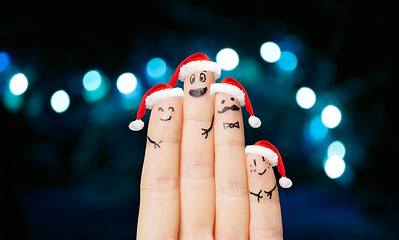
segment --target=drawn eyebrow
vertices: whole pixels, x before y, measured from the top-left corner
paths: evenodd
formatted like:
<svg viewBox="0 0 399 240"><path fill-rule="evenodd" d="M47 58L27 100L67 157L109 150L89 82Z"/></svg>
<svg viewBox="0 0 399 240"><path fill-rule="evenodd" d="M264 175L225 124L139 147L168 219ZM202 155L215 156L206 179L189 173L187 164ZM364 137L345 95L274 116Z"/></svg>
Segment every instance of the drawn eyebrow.
<svg viewBox="0 0 399 240"><path fill-rule="evenodd" d="M208 71L203 70L203 72L207 73L206 72Z"/></svg>
<svg viewBox="0 0 399 240"><path fill-rule="evenodd" d="M254 159L253 159L255 167L256 165L256 160Z"/></svg>
<svg viewBox="0 0 399 240"><path fill-rule="evenodd" d="M170 106L167 108L172 110L172 112L174 112L174 107Z"/></svg>
<svg viewBox="0 0 399 240"><path fill-rule="evenodd" d="M163 108L161 106L160 108L159 106L158 111L160 111L164 112Z"/></svg>

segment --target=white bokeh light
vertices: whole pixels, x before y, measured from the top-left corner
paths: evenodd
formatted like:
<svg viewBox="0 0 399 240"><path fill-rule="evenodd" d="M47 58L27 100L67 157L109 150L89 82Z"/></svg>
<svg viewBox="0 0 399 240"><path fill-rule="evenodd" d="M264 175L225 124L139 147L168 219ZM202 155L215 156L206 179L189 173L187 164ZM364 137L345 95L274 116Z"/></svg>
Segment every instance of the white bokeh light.
<svg viewBox="0 0 399 240"><path fill-rule="evenodd" d="M273 63L279 60L281 56L281 51L279 47L276 43L272 42L266 42L262 44L260 50L260 54L261 56L266 62Z"/></svg>
<svg viewBox="0 0 399 240"><path fill-rule="evenodd" d="M341 117L342 118L340 110L336 107L332 105L328 105L328 106L324 108L321 115L323 124L327 127L330 128L334 128L338 126L341 121Z"/></svg>
<svg viewBox="0 0 399 240"><path fill-rule="evenodd" d="M345 162L341 157L337 156L332 156L327 159L324 165L324 169L326 173L329 178L334 179L338 178L344 173L346 166Z"/></svg>
<svg viewBox="0 0 399 240"><path fill-rule="evenodd" d="M68 94L63 90L57 90L52 96L50 102L52 108L55 112L60 113L65 112L69 107L70 103L70 99Z"/></svg>
<svg viewBox="0 0 399 240"><path fill-rule="evenodd" d="M316 100L316 96L313 90L307 87L303 87L299 89L296 94L296 99L297 103L301 108L308 109L312 107L315 104Z"/></svg>
<svg viewBox="0 0 399 240"><path fill-rule="evenodd" d="M217 63L219 63L222 69L228 71L232 70L237 67L237 66L239 62L239 57L235 50L234 50L230 48L224 48L217 53L216 58Z"/></svg>
<svg viewBox="0 0 399 240"><path fill-rule="evenodd" d="M136 89L137 85L137 80L135 76L131 73L124 73L118 77L117 82L116 84L119 91L124 94L128 94L132 92Z"/></svg>
<svg viewBox="0 0 399 240"><path fill-rule="evenodd" d="M28 87L28 81L26 77L23 73L17 73L19 74L15 74L11 79L9 85L10 91L15 95L20 95L24 93L27 89Z"/></svg>

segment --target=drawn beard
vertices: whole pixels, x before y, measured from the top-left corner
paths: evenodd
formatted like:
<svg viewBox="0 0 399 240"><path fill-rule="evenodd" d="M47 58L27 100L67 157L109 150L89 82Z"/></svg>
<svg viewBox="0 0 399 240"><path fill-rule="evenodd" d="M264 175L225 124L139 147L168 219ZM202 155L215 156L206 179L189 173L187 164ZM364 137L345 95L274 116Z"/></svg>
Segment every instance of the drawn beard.
<svg viewBox="0 0 399 240"><path fill-rule="evenodd" d="M195 98L198 98L206 94L207 90L207 87L203 88L201 88L193 89L189 90L189 95Z"/></svg>
<svg viewBox="0 0 399 240"><path fill-rule="evenodd" d="M233 105L229 107L229 106L224 107L221 111L218 111L218 113L223 113L227 111L228 110L237 111L241 109L236 105L233 104Z"/></svg>

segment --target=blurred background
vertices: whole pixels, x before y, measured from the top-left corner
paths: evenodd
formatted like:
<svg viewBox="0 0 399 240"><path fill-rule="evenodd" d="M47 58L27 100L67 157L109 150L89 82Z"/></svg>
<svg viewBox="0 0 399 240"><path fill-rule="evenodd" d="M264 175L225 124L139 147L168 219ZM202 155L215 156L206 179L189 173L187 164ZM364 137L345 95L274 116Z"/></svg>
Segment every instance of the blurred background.
<svg viewBox="0 0 399 240"><path fill-rule="evenodd" d="M397 100L393 83L398 50L394 24L394 1L346 1L342 0L302 1L262 1L228 2L204 1L197 2L149 0L113 5L109 2L95 2L70 5L59 2L39 6L37 2L8 2L0 11L0 79L1 155L0 180L1 218L0 239L135 239L139 199L139 185L146 140L146 127L140 132L131 132L127 126L136 116L137 108L144 93L156 83L166 83L179 63L194 52L203 52L223 66L221 79L231 76L240 81L249 94L255 113L263 122L258 130L245 125L246 143L250 145L262 139L272 142L281 152L288 177L294 181L293 188L280 190L285 239L399 239L398 227L399 197L396 176L399 142ZM148 121L149 113L143 120Z"/></svg>

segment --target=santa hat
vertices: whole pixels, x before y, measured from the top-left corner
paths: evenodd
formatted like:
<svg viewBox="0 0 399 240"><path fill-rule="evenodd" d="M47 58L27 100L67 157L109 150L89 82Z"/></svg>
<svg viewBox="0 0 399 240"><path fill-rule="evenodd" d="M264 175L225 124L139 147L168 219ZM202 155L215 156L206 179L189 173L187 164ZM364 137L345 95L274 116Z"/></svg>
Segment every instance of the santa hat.
<svg viewBox="0 0 399 240"><path fill-rule="evenodd" d="M214 73L215 79L219 78L221 73L221 68L218 63L210 61L209 57L206 55L202 53L196 53L188 57L182 62L179 64L171 78L168 84L174 87L177 83L178 80L184 81L185 78L193 73L203 71L210 71Z"/></svg>
<svg viewBox="0 0 399 240"><path fill-rule="evenodd" d="M292 185L292 181L288 178L286 176L284 167L281 156L277 149L269 142L264 140L262 140L257 142L253 145L250 145L246 146L245 150L246 156L247 154L252 153L260 155L268 159L272 165L273 167L277 165L278 171L282 176L279 180L279 183L281 187L286 188L290 188Z"/></svg>
<svg viewBox="0 0 399 240"><path fill-rule="evenodd" d="M167 84L157 84L146 92L142 99L138 109L137 115L137 119L133 121L129 124L129 128L134 131L140 131L144 126L144 122L140 119L145 115L146 109L147 108L148 109L152 109L152 108L155 104L161 100L171 97L177 97L175 96L181 97L182 101L184 98L184 93L182 89L180 88L174 88L171 86Z"/></svg>
<svg viewBox="0 0 399 240"><path fill-rule="evenodd" d="M210 88L210 93L213 98L217 92L221 92L229 94L233 96L240 102L241 106L245 105L246 109L250 115L248 121L251 127L256 128L260 127L261 126L261 122L259 118L255 116L254 115L252 106L247 93L242 85L236 80L230 77L224 79L219 83L212 84Z"/></svg>

